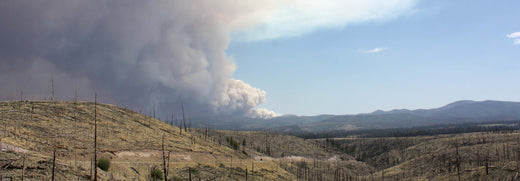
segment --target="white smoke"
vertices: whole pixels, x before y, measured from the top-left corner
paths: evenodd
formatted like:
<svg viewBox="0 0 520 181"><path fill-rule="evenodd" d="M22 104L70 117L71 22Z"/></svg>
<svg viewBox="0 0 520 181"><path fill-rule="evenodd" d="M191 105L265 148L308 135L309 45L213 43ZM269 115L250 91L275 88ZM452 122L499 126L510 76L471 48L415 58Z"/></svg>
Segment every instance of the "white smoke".
<svg viewBox="0 0 520 181"><path fill-rule="evenodd" d="M255 118L259 118L266 119L272 118L278 116L275 112L267 109L262 108L259 108L255 109L251 109L249 112L248 116Z"/></svg>
<svg viewBox="0 0 520 181"><path fill-rule="evenodd" d="M266 92L231 77L236 69L233 60L228 57L225 52L231 40L230 36L246 40L256 40L299 35L318 28L343 26L350 23L394 17L408 10L413 4L412 0L377 1L373 0L332 1L288 0L245 1L224 0L216 1L194 0L156 0L146 1L138 0L116 1L94 0L53 0L39 1L17 0L2 0L0 4L0 70L2 74L0 81L0 91L2 97L13 95L14 89L25 89L26 95L39 96L48 92L48 83L52 73L58 78L56 85L66 85L67 90L60 89L69 99L74 86L81 89L80 93L91 94L94 90L100 92L115 103L146 108L154 105L166 115L173 110L178 110L179 102L184 101L188 114L234 114L267 117L274 115L271 111L253 108L266 101Z"/></svg>

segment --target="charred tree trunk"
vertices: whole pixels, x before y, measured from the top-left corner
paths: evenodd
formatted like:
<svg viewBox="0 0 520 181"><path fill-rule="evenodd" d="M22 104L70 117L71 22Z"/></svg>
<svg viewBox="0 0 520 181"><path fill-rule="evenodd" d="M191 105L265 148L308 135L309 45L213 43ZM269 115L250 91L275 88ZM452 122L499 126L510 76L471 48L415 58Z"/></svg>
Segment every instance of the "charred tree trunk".
<svg viewBox="0 0 520 181"><path fill-rule="evenodd" d="M456 165L457 173L458 181L460 181L460 161L459 150L459 146L457 142L456 145Z"/></svg>
<svg viewBox="0 0 520 181"><path fill-rule="evenodd" d="M186 123L184 109L183 103L181 100L181 105L183 116L183 120L182 120L184 125L182 126L184 126L185 132L187 132L187 128Z"/></svg>
<svg viewBox="0 0 520 181"><path fill-rule="evenodd" d="M188 167L189 175L189 181L193 181L192 180L191 167Z"/></svg>
<svg viewBox="0 0 520 181"><path fill-rule="evenodd" d="M94 119L94 169L94 181L97 181L97 92L95 95L94 114L95 112Z"/></svg>
<svg viewBox="0 0 520 181"><path fill-rule="evenodd" d="M166 181L168 180L168 169L169 163L167 166L166 161L166 159L164 145L164 136L163 134L162 141L162 153L163 165L164 177ZM168 160L169 162L169 159Z"/></svg>
<svg viewBox="0 0 520 181"><path fill-rule="evenodd" d="M25 168L26 158L26 154L24 154L22 168L22 176L21 181L24 181L25 173Z"/></svg>
<svg viewBox="0 0 520 181"><path fill-rule="evenodd" d="M52 74L51 77L51 101L54 101L55 95L54 97L55 93L54 84L54 79Z"/></svg>
<svg viewBox="0 0 520 181"><path fill-rule="evenodd" d="M76 173L78 177L77 179L79 180L79 170L77 167L77 156L76 141L75 139L77 131L77 100L78 102L77 88L75 88L74 106L74 110L73 108L74 114L74 122L73 141L74 159L74 167L75 173Z"/></svg>
<svg viewBox="0 0 520 181"><path fill-rule="evenodd" d="M179 134L182 135L182 121L181 119L179 126Z"/></svg>
<svg viewBox="0 0 520 181"><path fill-rule="evenodd" d="M489 156L489 150L488 148L487 153L485 160L485 170L487 176L489 173L489 168L488 164Z"/></svg>
<svg viewBox="0 0 520 181"><path fill-rule="evenodd" d="M56 163L55 165L56 159L56 154L57 148L54 148L53 154L52 169L52 176L51 180L54 181L55 181L55 169Z"/></svg>

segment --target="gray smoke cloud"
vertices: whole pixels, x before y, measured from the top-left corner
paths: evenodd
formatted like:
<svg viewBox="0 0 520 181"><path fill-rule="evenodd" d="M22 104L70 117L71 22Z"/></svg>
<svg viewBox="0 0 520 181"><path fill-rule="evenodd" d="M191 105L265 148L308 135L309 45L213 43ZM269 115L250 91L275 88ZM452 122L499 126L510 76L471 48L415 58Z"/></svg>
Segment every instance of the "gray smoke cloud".
<svg viewBox="0 0 520 181"><path fill-rule="evenodd" d="M124 105L141 107L147 110L153 105L162 111L167 113L178 108L183 100L190 115L207 114L247 114L255 107L265 101L265 92L239 80L231 78L235 68L233 60L226 56L225 52L230 40L226 25L220 23L222 17L215 16L211 9L200 1L102 1L64 0L32 1L4 0L0 4L0 62L2 74L0 82L3 86L0 90L4 97L25 90L27 96L40 97L50 94L50 77L54 76L56 85L57 95L71 97L76 86L84 96L96 90L115 103Z"/></svg>
<svg viewBox="0 0 520 181"><path fill-rule="evenodd" d="M212 115L216 114L243 115L266 118L274 116L274 112L264 109L253 109L264 102L267 96L265 92L246 83L232 78L235 67L234 61L224 53L230 42L230 34L235 34L237 38L247 41L299 35L321 27L342 27L349 23L389 18L401 14L412 7L415 0L391 0L382 2L375 0L356 0L348 1L334 0L323 2L308 0L281 0L247 1L223 0L217 1L195 0L120 0L113 1L99 0L48 0L42 1L20 0L1 0L0 5L0 94L3 100L18 96L20 90L24 90L26 96L32 98L48 97L50 93L50 80L52 76L56 85L57 97L61 99L72 99L76 87L84 99L91 100L94 92L99 92L102 101L149 111L153 104L164 116L173 111L179 112L179 104L182 100L189 115Z"/></svg>

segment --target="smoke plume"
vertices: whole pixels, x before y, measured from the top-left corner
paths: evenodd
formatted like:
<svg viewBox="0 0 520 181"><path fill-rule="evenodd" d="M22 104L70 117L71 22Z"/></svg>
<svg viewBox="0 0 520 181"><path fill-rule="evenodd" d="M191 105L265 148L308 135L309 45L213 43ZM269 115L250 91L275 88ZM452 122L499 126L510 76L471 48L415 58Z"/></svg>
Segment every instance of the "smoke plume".
<svg viewBox="0 0 520 181"><path fill-rule="evenodd" d="M326 17L319 16L319 12L327 9L308 9L314 7L306 1L277 0L255 1L154 0L148 1L137 0L117 1L93 0L48 0L44 1L4 0L0 2L0 95L4 99L16 96L21 89L27 97L34 98L49 97L51 76L55 83L57 98L70 99L74 94L74 88L78 89L82 97L91 96L94 91L100 93L106 102L147 110L154 106L165 115L179 110L179 103L183 101L188 114L195 115L231 114L267 118L275 114L271 111L261 109L253 110L256 106L265 102L266 96L265 92L246 83L232 78L235 67L234 61L225 54L233 33L238 39L257 40L302 34L317 27L342 26L350 22L378 19L393 14L399 14L410 7L410 0L390 1L383 3L387 7L394 7L367 17L363 16L381 6L371 6L378 2L366 1L355 1L345 4L345 9L334 8L338 12L350 9L363 8L368 10L354 10L351 15L325 13ZM320 8L332 8L340 1L330 1ZM296 18L301 16L306 12L313 12L306 19ZM295 28L286 28L292 22Z"/></svg>

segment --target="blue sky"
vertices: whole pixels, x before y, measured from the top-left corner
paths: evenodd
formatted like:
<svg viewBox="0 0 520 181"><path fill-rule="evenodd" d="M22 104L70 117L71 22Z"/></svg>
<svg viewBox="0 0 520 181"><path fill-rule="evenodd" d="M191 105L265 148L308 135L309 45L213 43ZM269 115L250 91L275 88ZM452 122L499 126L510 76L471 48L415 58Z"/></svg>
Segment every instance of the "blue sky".
<svg viewBox="0 0 520 181"><path fill-rule="evenodd" d="M245 41L233 36L226 54L235 60L237 67L233 77L266 91L267 95L266 102L258 107L270 109L282 114L312 115L321 114L347 114L371 112L378 109L387 110L401 108L413 109L438 107L457 100L493 100L520 101L520 45L514 45L514 39L505 36L520 31L520 1L465 1L439 0L437 1L418 1L406 12L393 18L361 21L338 27L318 27L301 34L249 41ZM374 53L366 53L378 47L384 50Z"/></svg>

